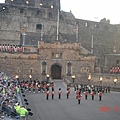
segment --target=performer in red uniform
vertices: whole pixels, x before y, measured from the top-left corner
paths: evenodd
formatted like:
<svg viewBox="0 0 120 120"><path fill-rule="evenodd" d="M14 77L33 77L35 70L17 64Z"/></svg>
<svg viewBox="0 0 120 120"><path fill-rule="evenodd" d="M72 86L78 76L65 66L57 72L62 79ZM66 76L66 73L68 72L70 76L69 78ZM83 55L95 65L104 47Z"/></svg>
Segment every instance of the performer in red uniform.
<svg viewBox="0 0 120 120"><path fill-rule="evenodd" d="M51 88L54 88L54 82L51 83Z"/></svg>
<svg viewBox="0 0 120 120"><path fill-rule="evenodd" d="M94 100L94 91L91 92L92 100Z"/></svg>
<svg viewBox="0 0 120 120"><path fill-rule="evenodd" d="M76 95L76 99L78 99L78 93L79 95L78 87L76 91L75 90Z"/></svg>
<svg viewBox="0 0 120 120"><path fill-rule="evenodd" d="M80 92L79 91L78 98L78 103L79 105L82 97L82 96Z"/></svg>
<svg viewBox="0 0 120 120"><path fill-rule="evenodd" d="M33 83L33 93L35 93L36 89L36 83Z"/></svg>
<svg viewBox="0 0 120 120"><path fill-rule="evenodd" d="M52 99L54 99L54 93L55 95L54 88L52 88L52 93L51 91Z"/></svg>
<svg viewBox="0 0 120 120"><path fill-rule="evenodd" d="M28 89L30 93L31 92L32 84L33 83L29 83L28 85Z"/></svg>
<svg viewBox="0 0 120 120"><path fill-rule="evenodd" d="M59 99L61 99L61 95L62 93L61 88L59 88L58 93Z"/></svg>
<svg viewBox="0 0 120 120"><path fill-rule="evenodd" d="M101 91L98 93L99 97L99 101L101 101L102 97L102 92Z"/></svg>
<svg viewBox="0 0 120 120"><path fill-rule="evenodd" d="M67 99L69 99L69 93L70 95L69 89L68 87L66 93Z"/></svg>
<svg viewBox="0 0 120 120"><path fill-rule="evenodd" d="M39 81L37 85L38 91L39 92L41 92L41 83Z"/></svg>
<svg viewBox="0 0 120 120"><path fill-rule="evenodd" d="M49 89L47 89L46 94L46 100L48 100L49 96Z"/></svg>
<svg viewBox="0 0 120 120"><path fill-rule="evenodd" d="M70 95L70 87L71 86L67 85L67 89L68 89Z"/></svg>
<svg viewBox="0 0 120 120"><path fill-rule="evenodd" d="M85 91L84 94L85 94L85 98L87 101L88 92L89 91Z"/></svg>

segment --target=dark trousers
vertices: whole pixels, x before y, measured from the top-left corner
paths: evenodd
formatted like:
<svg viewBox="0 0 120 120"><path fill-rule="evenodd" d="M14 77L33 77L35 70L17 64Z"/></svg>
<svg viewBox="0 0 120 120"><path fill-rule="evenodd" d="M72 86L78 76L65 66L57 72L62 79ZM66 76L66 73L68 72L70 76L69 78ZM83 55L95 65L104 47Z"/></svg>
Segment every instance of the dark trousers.
<svg viewBox="0 0 120 120"><path fill-rule="evenodd" d="M52 94L52 99L54 99L54 94Z"/></svg>
<svg viewBox="0 0 120 120"><path fill-rule="evenodd" d="M59 94L59 99L61 99L61 94Z"/></svg>
<svg viewBox="0 0 120 120"><path fill-rule="evenodd" d="M67 94L67 99L69 99L69 94Z"/></svg>
<svg viewBox="0 0 120 120"><path fill-rule="evenodd" d="M46 98L48 101L49 96L47 94Z"/></svg>
<svg viewBox="0 0 120 120"><path fill-rule="evenodd" d="M101 101L102 96L99 96L99 101Z"/></svg>
<svg viewBox="0 0 120 120"><path fill-rule="evenodd" d="M78 99L78 104L80 104L80 99Z"/></svg>
<svg viewBox="0 0 120 120"><path fill-rule="evenodd" d="M94 96L92 96L92 100L94 100Z"/></svg>
<svg viewBox="0 0 120 120"><path fill-rule="evenodd" d="M85 95L85 99L87 100L87 95Z"/></svg>

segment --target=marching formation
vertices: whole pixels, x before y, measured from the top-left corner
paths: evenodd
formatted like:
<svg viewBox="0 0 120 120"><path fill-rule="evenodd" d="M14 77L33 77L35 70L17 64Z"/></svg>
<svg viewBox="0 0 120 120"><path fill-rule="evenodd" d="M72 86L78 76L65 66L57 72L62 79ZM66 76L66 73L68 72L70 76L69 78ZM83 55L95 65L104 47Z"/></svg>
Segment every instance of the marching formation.
<svg viewBox="0 0 120 120"><path fill-rule="evenodd" d="M22 81L20 84L21 88L22 88L26 91L33 92L31 93L36 93L45 92L46 98L46 100L49 100L50 96L53 101L54 99L55 94L57 94L59 100L60 99L61 99L62 94L66 94L66 99L69 99L70 93L70 87L68 84L66 88L66 92L64 91L63 93L61 88L57 88L55 89L59 89L55 91L55 90L54 86L55 88L54 82L43 81L41 82L34 80L35 81L30 80L32 81ZM96 95L97 96L98 96L99 101L103 100L102 99L102 96L104 92L110 92L110 88L109 87L101 86L85 85L76 85L75 87L74 85L75 94L77 101L78 99L78 104L80 104L82 97L83 96L85 96L85 100L87 100L89 95L90 97L91 95L91 100L94 100Z"/></svg>

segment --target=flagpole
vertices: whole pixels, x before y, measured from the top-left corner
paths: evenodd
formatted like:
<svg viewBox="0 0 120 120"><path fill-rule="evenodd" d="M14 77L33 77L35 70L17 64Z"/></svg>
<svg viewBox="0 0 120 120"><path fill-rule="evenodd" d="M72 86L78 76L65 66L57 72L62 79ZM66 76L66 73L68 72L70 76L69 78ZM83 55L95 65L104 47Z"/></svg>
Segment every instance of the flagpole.
<svg viewBox="0 0 120 120"><path fill-rule="evenodd" d="M76 42L78 42L78 24L76 24Z"/></svg>
<svg viewBox="0 0 120 120"><path fill-rule="evenodd" d="M43 22L42 24L41 35L41 42L43 39Z"/></svg>
<svg viewBox="0 0 120 120"><path fill-rule="evenodd" d="M91 54L93 54L93 36L92 34L92 38L91 47Z"/></svg>
<svg viewBox="0 0 120 120"><path fill-rule="evenodd" d="M58 42L59 32L59 9L58 7L58 12L57 25L57 40Z"/></svg>

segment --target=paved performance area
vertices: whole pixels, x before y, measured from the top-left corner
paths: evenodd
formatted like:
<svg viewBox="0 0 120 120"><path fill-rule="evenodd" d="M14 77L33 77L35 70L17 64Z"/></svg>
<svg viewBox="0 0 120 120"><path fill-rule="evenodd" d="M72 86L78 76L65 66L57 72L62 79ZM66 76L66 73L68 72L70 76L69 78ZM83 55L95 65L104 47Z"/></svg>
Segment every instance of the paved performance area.
<svg viewBox="0 0 120 120"><path fill-rule="evenodd" d="M95 95L95 99L93 100L91 99L91 95L88 95L88 99L86 101L83 93L82 96L81 104L78 104L78 101L77 101L75 92L73 88L70 89L70 96L68 100L66 97L66 87L64 82L60 81L55 81L55 95L54 100L52 100L51 95L52 94L50 92L49 100L46 100L46 94L42 92L40 93L33 93L25 92L27 98L29 102L29 106L32 110L34 114L32 115L34 116L29 116L29 120L119 120L120 118L120 93L110 92L112 93L104 93L102 97L102 101L99 101L98 99L98 95ZM61 99L58 99L58 89L61 88L62 90L62 95ZM50 91L51 92L51 88Z"/></svg>

